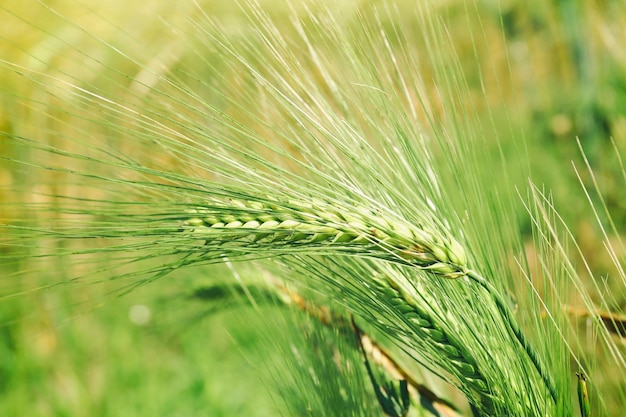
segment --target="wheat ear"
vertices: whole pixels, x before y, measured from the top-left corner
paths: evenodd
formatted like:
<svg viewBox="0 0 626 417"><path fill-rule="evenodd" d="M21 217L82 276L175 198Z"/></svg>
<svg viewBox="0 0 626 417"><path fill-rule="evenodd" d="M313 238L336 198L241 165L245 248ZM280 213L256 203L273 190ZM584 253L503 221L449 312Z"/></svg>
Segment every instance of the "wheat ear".
<svg viewBox="0 0 626 417"><path fill-rule="evenodd" d="M477 283L489 293L508 326L509 332L516 338L527 354L547 388L556 404L557 400L557 394L555 385L550 374L538 353L524 334L517 323L511 311L495 286L475 271L469 270L467 272L468 278Z"/></svg>
<svg viewBox="0 0 626 417"><path fill-rule="evenodd" d="M401 314L414 333L422 340L428 340L430 344L440 350L446 358L445 362L439 363L443 368L460 379L464 385L470 387L481 395L482 406L488 409L493 409L493 398L486 379L481 373L475 360L471 354L454 336L447 332L434 320L433 316L424 310L416 299L406 291L389 275L384 278L374 276L374 281L382 300L386 300L393 308Z"/></svg>
<svg viewBox="0 0 626 417"><path fill-rule="evenodd" d="M371 356L373 362L385 372L392 379L406 381L413 401L433 407L443 415L451 417L460 417L458 410L452 403L440 397L436 393L420 382L394 358L392 354L380 345L357 324L354 317L350 314L335 312L326 306L311 302L295 291L273 281L270 285L261 285L247 284L245 289L240 284L222 283L196 289L192 294L192 298L204 301L214 301L226 299L230 301L239 301L247 306L249 295L253 297L256 303L261 302L271 305L293 306L325 326L339 331L337 335L344 336L350 335L348 330L354 331L357 336L357 343L367 356Z"/></svg>
<svg viewBox="0 0 626 417"><path fill-rule="evenodd" d="M390 220L367 209L356 207L340 207L324 203L308 204L296 203L280 204L245 201L233 201L228 205L208 205L195 209L195 215L184 222L185 229L201 237L209 244L227 245L233 243L241 250L243 245L250 249L281 245L284 249L309 246L332 248L337 251L378 258L417 267L447 278L456 278L466 274L466 255L461 245L452 238L433 231L426 227L397 220Z"/></svg>

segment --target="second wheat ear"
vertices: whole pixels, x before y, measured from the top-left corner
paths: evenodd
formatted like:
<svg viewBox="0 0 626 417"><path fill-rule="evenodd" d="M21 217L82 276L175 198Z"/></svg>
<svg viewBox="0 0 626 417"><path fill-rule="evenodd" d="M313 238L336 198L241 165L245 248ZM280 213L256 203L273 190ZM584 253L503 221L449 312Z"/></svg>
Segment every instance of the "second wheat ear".
<svg viewBox="0 0 626 417"><path fill-rule="evenodd" d="M467 277L487 291L492 298L497 308L504 318L509 330L512 335L520 344L533 364L546 386L556 404L557 401L557 394L555 385L552 378L545 365L538 353L524 334L517 323L509 307L493 284L474 271L468 270Z"/></svg>

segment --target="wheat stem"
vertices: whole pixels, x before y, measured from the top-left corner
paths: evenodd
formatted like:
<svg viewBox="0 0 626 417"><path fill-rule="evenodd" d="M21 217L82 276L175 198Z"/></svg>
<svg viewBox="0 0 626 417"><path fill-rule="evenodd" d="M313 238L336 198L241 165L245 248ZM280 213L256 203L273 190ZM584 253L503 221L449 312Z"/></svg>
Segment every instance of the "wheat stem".
<svg viewBox="0 0 626 417"><path fill-rule="evenodd" d="M586 382L587 380L585 375L583 371L575 373L578 379L578 390L577 388L578 395L579 405L581 417L591 417L591 406L589 398L589 394L587 388Z"/></svg>
<svg viewBox="0 0 626 417"><path fill-rule="evenodd" d="M237 244L238 249L244 248L253 249L280 245L284 248L293 247L324 247L361 256L368 256L417 267L447 278L456 278L464 275L466 270L466 258L464 250L458 242L427 227L396 220L391 220L364 208L354 207L341 207L323 203L308 204L296 203L283 204L252 201L231 201L231 205L208 205L195 210L195 215L184 222L185 229L202 238L209 244Z"/></svg>

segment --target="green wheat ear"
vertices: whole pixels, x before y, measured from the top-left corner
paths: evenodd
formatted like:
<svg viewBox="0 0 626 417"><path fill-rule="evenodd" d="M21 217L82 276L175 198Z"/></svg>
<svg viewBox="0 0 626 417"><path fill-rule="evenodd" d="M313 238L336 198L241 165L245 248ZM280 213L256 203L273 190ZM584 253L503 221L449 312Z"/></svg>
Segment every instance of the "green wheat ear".
<svg viewBox="0 0 626 417"><path fill-rule="evenodd" d="M456 376L465 384L479 394L484 407L490 410L494 409L492 392L473 355L454 335L449 333L438 323L436 318L423 309L418 301L400 286L398 282L392 276L373 276L375 287L381 298L395 308L404 318L417 337L423 340L427 340L440 351L442 356L447 359L441 364L447 371Z"/></svg>
<svg viewBox="0 0 626 417"><path fill-rule="evenodd" d="M386 218L365 208L333 205L322 203L307 204L290 202L286 204L252 201L231 201L231 205L208 205L194 209L195 216L184 221L184 230L204 239L207 245L214 245L256 248L281 246L285 250L309 247L325 248L341 252L373 257L420 268L446 278L459 278L467 273L465 251L456 240L423 226Z"/></svg>

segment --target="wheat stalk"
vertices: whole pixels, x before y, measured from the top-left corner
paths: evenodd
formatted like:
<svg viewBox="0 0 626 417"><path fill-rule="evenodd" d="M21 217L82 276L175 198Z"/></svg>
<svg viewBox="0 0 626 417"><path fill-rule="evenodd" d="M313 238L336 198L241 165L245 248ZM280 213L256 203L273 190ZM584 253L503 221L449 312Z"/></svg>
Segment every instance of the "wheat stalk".
<svg viewBox="0 0 626 417"><path fill-rule="evenodd" d="M282 204L271 202L249 201L231 201L231 205L208 205L195 209L195 216L184 221L184 229L205 240L209 244L225 245L231 243L252 247L279 245L295 247L324 247L347 253L369 256L416 267L447 278L457 278L466 274L466 255L461 245L453 239L423 225L414 225L404 221L390 219L365 208L333 205L321 202L311 204L293 203Z"/></svg>

